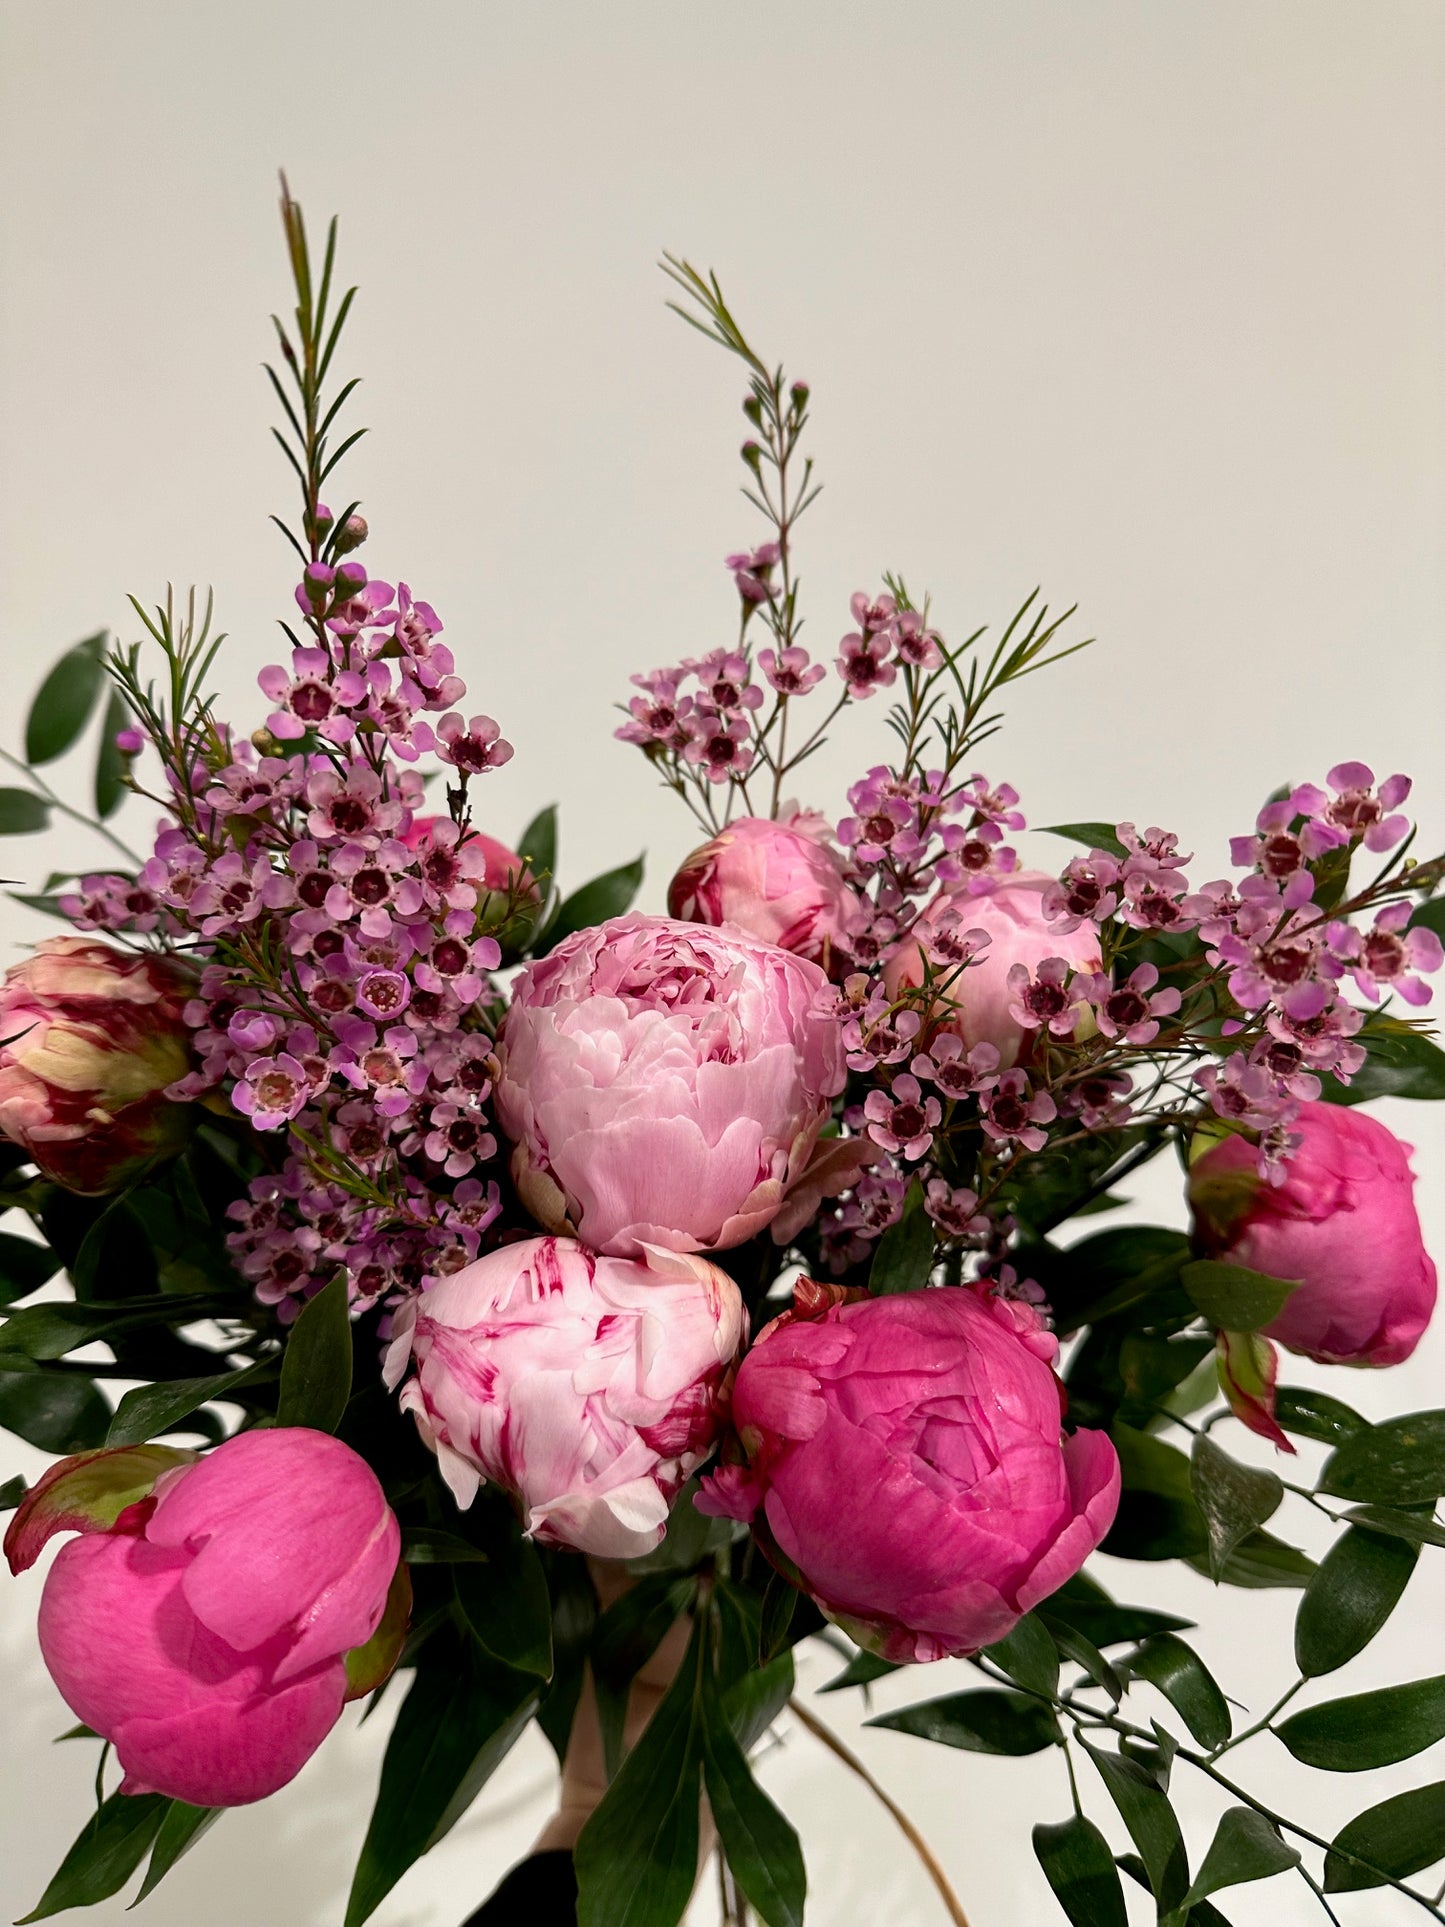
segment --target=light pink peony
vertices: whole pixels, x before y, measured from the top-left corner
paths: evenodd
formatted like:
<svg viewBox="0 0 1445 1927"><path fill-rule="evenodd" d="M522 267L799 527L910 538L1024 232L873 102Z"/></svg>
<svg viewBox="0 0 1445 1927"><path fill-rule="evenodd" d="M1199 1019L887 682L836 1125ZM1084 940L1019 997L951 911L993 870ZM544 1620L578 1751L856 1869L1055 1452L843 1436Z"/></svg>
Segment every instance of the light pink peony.
<svg viewBox="0 0 1445 1927"><path fill-rule="evenodd" d="M1264 1334L1319 1362L1384 1366L1408 1358L1429 1322L1436 1298L1436 1269L1423 1245L1406 1145L1378 1121L1353 1108L1305 1101L1288 1128L1303 1139L1276 1186L1259 1178L1257 1147L1232 1134L1195 1161L1188 1186L1198 1235L1208 1254L1275 1277L1301 1281Z"/></svg>
<svg viewBox="0 0 1445 1927"><path fill-rule="evenodd" d="M1006 1635L1018 1619L1077 1571L1113 1523L1119 1488L1118 1457L1104 1433L1082 1430L1062 1439L1060 1387L1048 1361L1057 1348L1026 1304L983 1300L966 1288L946 1287L834 1306L815 1319L786 1315L767 1327L741 1364L734 1389L733 1421L749 1463L724 1467L704 1481L698 1505L709 1514L752 1520L775 1562L859 1643L895 1662L971 1654Z"/></svg>
<svg viewBox="0 0 1445 1927"><path fill-rule="evenodd" d="M687 858L669 885L668 909L675 918L716 927L725 925L819 963L835 978L845 972L851 947L866 924L867 913L860 895L847 880L844 863L829 842L826 820L816 812L796 812L781 820L738 818Z"/></svg>
<svg viewBox="0 0 1445 1927"><path fill-rule="evenodd" d="M235 1806L265 1797L290 1781L337 1721L349 1692L346 1655L367 1645L380 1626L398 1566L400 1532L371 1468L341 1441L307 1428L255 1430L228 1440L202 1459L153 1447L85 1455L57 1466L27 1497L5 1541L14 1571L30 1563L51 1531L78 1529L84 1534L60 1549L45 1580L38 1626L42 1657L75 1716L113 1743L125 1774L123 1793L159 1792L201 1806ZM96 1499L96 1487L138 1465L139 1496L118 1514ZM353 1690L371 1690L390 1667L385 1663ZM404 1615L387 1661L400 1647Z"/></svg>
<svg viewBox="0 0 1445 1927"><path fill-rule="evenodd" d="M958 935L977 928L991 940L947 987L947 998L958 1007L943 1018L939 1027L957 1034L968 1048L984 1042L996 1047L1005 1070L1029 1055L1039 1031L1024 1027L1009 1010L1018 995L1008 984L1009 969L1020 963L1033 972L1046 958L1059 957L1082 974L1102 969L1098 931L1088 921L1067 932L1042 914L1042 894L1058 880L1042 872L1020 872L999 880L991 891L973 896L960 887L941 890L926 906L906 938L893 951L885 964L884 981L891 997L924 981L922 945L945 916L955 920ZM1089 1026L1088 1012L1081 1012L1077 1034L1085 1035ZM934 962L934 970L942 975L949 966Z"/></svg>
<svg viewBox="0 0 1445 1927"><path fill-rule="evenodd" d="M515 1147L511 1169L525 1207L549 1231L573 1233L598 1252L629 1255L653 1245L676 1251L727 1249L768 1226L805 1170L845 1070L833 994L820 967L754 939L701 926L634 914L579 932L521 972L499 1038L495 1111Z"/></svg>
<svg viewBox="0 0 1445 1927"><path fill-rule="evenodd" d="M191 1109L164 1097L165 1088L189 1070L188 1035L181 1016L191 979L159 955L126 953L88 938L65 936L42 941L31 958L9 970L0 984L0 1134L21 1145L44 1173L73 1191L94 1195L119 1189L155 1157L180 1148L190 1127Z"/></svg>
<svg viewBox="0 0 1445 1927"><path fill-rule="evenodd" d="M519 1498L526 1530L540 1540L611 1558L640 1557L660 1543L673 1497L714 1445L731 1364L746 1332L746 1317L737 1288L725 1273L698 1257L655 1251L642 1260L598 1257L576 1242L547 1237L504 1246L430 1287L398 1312L385 1375L392 1385L413 1365L399 1402L414 1415L460 1505L469 1505L483 1479L494 1480Z"/></svg>

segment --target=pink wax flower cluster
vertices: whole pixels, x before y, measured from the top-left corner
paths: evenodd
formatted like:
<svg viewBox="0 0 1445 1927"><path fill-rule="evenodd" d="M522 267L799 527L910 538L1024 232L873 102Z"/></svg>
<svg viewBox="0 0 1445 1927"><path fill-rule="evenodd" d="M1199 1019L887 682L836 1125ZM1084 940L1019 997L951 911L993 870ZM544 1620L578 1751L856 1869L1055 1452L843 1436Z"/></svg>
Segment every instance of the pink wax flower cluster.
<svg viewBox="0 0 1445 1927"><path fill-rule="evenodd" d="M709 1454L724 1413L731 1365L746 1333L746 1317L737 1288L727 1275L701 1258L651 1249L638 1259L598 1256L574 1241L543 1236L504 1246L413 1298L396 1317L386 1371L392 1385L412 1366L401 1394L460 1505L469 1505L483 1479L495 1481L519 1499L526 1531L539 1540L610 1558L641 1557L662 1540L671 1503L684 1481Z"/></svg>
<svg viewBox="0 0 1445 1927"><path fill-rule="evenodd" d="M120 1189L158 1156L179 1149L190 1127L189 1109L165 1095L187 1072L191 1057L183 1011L194 981L183 968L156 954L128 953L83 937L58 937L41 942L32 957L8 970L0 984L0 1134L20 1145L45 1174L75 1191L94 1195Z"/></svg>
<svg viewBox="0 0 1445 1927"><path fill-rule="evenodd" d="M705 1479L698 1507L711 1514L755 1521L770 1555L855 1641L893 1661L923 1661L973 1653L1006 1635L1019 1618L1076 1572L1112 1524L1119 1490L1118 1459L1106 1435L1088 1430L1061 1436L1061 1389L1051 1367L1057 1346L1025 1302L987 1299L968 1289L942 1288L830 1306L813 1319L784 1315L763 1331L738 1370L732 1417L747 1463L726 1465Z"/></svg>
<svg viewBox="0 0 1445 1927"><path fill-rule="evenodd" d="M848 878L846 866L829 842L826 821L815 812L795 811L778 820L740 817L686 858L668 888L668 910L674 918L718 927L727 926L820 964L833 976L847 969L851 945L868 920L863 900Z"/></svg>
<svg viewBox="0 0 1445 1927"><path fill-rule="evenodd" d="M779 948L725 930L634 914L577 933L520 973L498 1039L497 1115L514 1146L511 1171L522 1201L539 1223L611 1255L635 1255L651 1244L675 1251L723 1249L762 1231L778 1216L789 1188L802 1179L845 1073L831 990L820 967Z"/></svg>
<svg viewBox="0 0 1445 1927"><path fill-rule="evenodd" d="M1291 1123L1298 1140L1278 1185L1260 1182L1253 1149L1237 1135L1222 1139L1193 1164L1189 1189L1198 1237L1206 1253L1277 1278L1299 1281L1264 1335L1321 1363L1388 1366L1411 1355L1435 1309L1436 1268L1423 1246L1407 1146L1377 1120L1347 1107L1305 1101Z"/></svg>
<svg viewBox="0 0 1445 1927"><path fill-rule="evenodd" d="M12 1571L28 1566L54 1530L81 1533L60 1549L46 1577L38 1618L43 1660L73 1713L114 1745L124 1772L123 1793L157 1792L200 1806L234 1806L263 1798L291 1780L330 1731L357 1686L348 1676L347 1656L366 1648L380 1627L399 1564L400 1532L372 1470L340 1440L301 1427L240 1433L203 1458L151 1448L61 1461L29 1492L6 1537ZM83 1500L97 1461L147 1459L139 1496L111 1519ZM359 1690L370 1691L395 1661L405 1614L389 1651L361 1670Z"/></svg>

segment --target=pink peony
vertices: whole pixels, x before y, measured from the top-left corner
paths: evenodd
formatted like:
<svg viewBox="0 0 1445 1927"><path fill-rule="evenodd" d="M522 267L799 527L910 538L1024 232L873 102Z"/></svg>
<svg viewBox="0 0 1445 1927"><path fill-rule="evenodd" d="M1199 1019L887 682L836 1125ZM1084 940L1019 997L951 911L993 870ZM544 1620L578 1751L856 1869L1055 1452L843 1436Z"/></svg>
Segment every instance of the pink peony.
<svg viewBox="0 0 1445 1927"><path fill-rule="evenodd" d="M1321 1102L1303 1102L1289 1128L1302 1139L1276 1185L1260 1180L1256 1146L1233 1134L1201 1156L1191 1170L1189 1190L1198 1235L1208 1254L1276 1278L1301 1280L1265 1333L1290 1349L1325 1363L1389 1366L1409 1357L1429 1321L1436 1298L1436 1268L1423 1246L1406 1146L1378 1121L1360 1111Z"/></svg>
<svg viewBox="0 0 1445 1927"><path fill-rule="evenodd" d="M931 933L950 912L964 931L982 930L991 940L958 975L933 960L934 975L944 978L946 999L956 1007L941 1015L940 1028L958 1035L969 1048L985 1041L998 1048L1003 1069L1030 1055L1040 1032L1014 1014L1018 999L1008 973L1020 964L1033 974L1046 959L1059 958L1081 975L1102 970L1098 930L1087 922L1068 930L1043 915L1042 897L1058 880L1043 873L1024 871L1000 879L990 891L976 895L952 886L936 894L885 963L884 980L891 998L924 982L923 961ZM1092 1027L1086 1011L1081 1013L1074 1035L1084 1037Z"/></svg>
<svg viewBox="0 0 1445 1927"><path fill-rule="evenodd" d="M714 927L728 926L818 963L836 977L846 968L851 946L866 925L867 911L858 893L846 879L843 862L828 841L825 819L813 812L797 812L781 821L758 818L738 819L687 858L669 885L668 906L673 917Z"/></svg>
<svg viewBox="0 0 1445 1927"><path fill-rule="evenodd" d="M189 1068L188 1033L181 1017L191 979L159 955L125 953L85 937L65 936L43 941L31 958L8 971L0 985L0 1133L19 1144L47 1176L75 1191L93 1195L119 1189L155 1157L179 1148L189 1127L190 1109L165 1098L165 1088L183 1077Z"/></svg>
<svg viewBox="0 0 1445 1927"><path fill-rule="evenodd" d="M755 1520L770 1557L858 1642L896 1662L970 1654L1006 1635L1019 1618L1074 1574L1108 1531L1117 1505L1120 1468L1105 1434L1083 1430L1061 1439L1061 1389L1048 1361L1057 1349L1031 1306L948 1287L833 1306L814 1320L785 1315L766 1328L739 1368L732 1415L749 1464L725 1467L704 1481L699 1508L713 1515Z"/></svg>
<svg viewBox="0 0 1445 1927"><path fill-rule="evenodd" d="M123 1793L157 1792L200 1806L231 1806L262 1799L290 1781L335 1724L346 1699L379 1684L401 1644L400 1620L379 1671L367 1665L349 1689L346 1656L369 1643L381 1624L398 1566L400 1530L368 1465L339 1440L305 1428L247 1431L200 1459L160 1447L121 1448L61 1462L26 1498L5 1541L13 1571L29 1565L50 1532L77 1529L83 1534L60 1549L46 1577L37 1627L44 1661L72 1712L113 1744L125 1773Z"/></svg>
<svg viewBox="0 0 1445 1927"><path fill-rule="evenodd" d="M845 1069L832 993L821 968L774 946L703 926L632 914L577 933L520 974L498 1040L497 1117L515 1145L511 1170L525 1206L549 1230L575 1234L596 1251L632 1256L651 1244L676 1251L730 1248L763 1229L778 1215L788 1188L803 1176Z"/></svg>
<svg viewBox="0 0 1445 1927"><path fill-rule="evenodd" d="M611 1558L640 1557L660 1543L676 1491L713 1448L729 1368L746 1332L746 1317L737 1288L726 1274L701 1258L654 1251L641 1260L596 1256L578 1243L546 1237L504 1246L432 1286L398 1312L385 1374L394 1385L410 1361L414 1369L401 1394L461 1506L469 1505L483 1479L493 1479L520 1499L526 1530L540 1540Z"/></svg>

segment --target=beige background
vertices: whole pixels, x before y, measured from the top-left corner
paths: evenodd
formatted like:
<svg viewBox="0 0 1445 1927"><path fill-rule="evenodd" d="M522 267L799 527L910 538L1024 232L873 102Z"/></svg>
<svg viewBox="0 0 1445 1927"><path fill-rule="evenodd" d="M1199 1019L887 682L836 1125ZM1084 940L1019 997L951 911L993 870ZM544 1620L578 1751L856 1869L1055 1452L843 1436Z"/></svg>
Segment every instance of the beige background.
<svg viewBox="0 0 1445 1927"><path fill-rule="evenodd" d="M363 283L341 369L366 374L359 415L375 431L348 465L376 534L363 559L436 603L473 692L519 752L485 793L499 835L560 798L565 883L648 849L650 906L689 840L687 819L608 732L629 671L706 649L732 632L723 554L755 533L736 494L739 373L663 311L662 246L715 266L757 343L813 383L823 497L801 536L810 642L830 654L852 590L901 567L952 637L1003 616L1036 582L1100 644L1023 691L984 767L1018 785L1034 823L1118 815L1176 825L1209 877L1268 789L1352 756L1416 773L1426 845L1445 843L1440 657L1445 517L1444 17L1436 4L1058 0L891 5L251 4L13 2L0 7L0 344L3 741L12 747L44 662L101 623L135 634L123 592L211 582L232 640L220 676L230 710L260 719L254 672L272 659L292 577L265 512L288 499L263 377L268 311L286 298L272 177L283 161L314 220L341 211L344 272ZM151 1923L332 1927L368 1809L388 1719L340 1732L288 1791L225 1821L147 1906ZM1067 1809L1059 1761L990 1762L874 1732L860 1745L941 1850L977 1927L1031 1927L1054 1916L1026 1843L1030 1822ZM0 1918L30 1905L85 1815L92 1749L46 1744L69 1721L33 1649L38 1572L0 1587L7 1739L0 1760ZM940 1908L884 1814L799 1731L785 1731L761 1772L808 1842L817 1927L867 1920L932 1927ZM550 1756L531 1735L464 1823L380 1908L379 1927L454 1927L540 1823ZM1125 1596L1200 1613L1202 1649L1250 1705L1286 1667L1292 1595L1215 1595L1186 1572L1118 1570ZM1389 1788L1441 1776L1431 1757L1362 1781L1307 1775L1266 1740L1239 1759L1257 1787L1327 1832ZM1438 1555L1422 1564L1388 1642L1331 1688L1441 1670L1445 1598ZM1335 1374L1331 1387L1372 1412L1437 1404L1445 1332L1386 1381ZM878 717L864 716L814 768L809 798L836 812L848 777L879 754ZM1390 1119L1419 1145L1423 1211L1445 1253L1440 1122L1403 1106ZM1297 1880L1226 1896L1235 1924L1323 1919ZM8 846L12 875L76 860L70 838ZM1368 1894L1339 1902L1345 1923L1408 1921L1409 1906ZM1179 1781L1196 1854L1218 1808ZM1168 1171L1135 1201L1180 1216ZM831 1698L819 1710L851 1732L862 1709ZM39 1460L6 1439L0 1477ZM947 1688L943 1667L891 1700Z"/></svg>

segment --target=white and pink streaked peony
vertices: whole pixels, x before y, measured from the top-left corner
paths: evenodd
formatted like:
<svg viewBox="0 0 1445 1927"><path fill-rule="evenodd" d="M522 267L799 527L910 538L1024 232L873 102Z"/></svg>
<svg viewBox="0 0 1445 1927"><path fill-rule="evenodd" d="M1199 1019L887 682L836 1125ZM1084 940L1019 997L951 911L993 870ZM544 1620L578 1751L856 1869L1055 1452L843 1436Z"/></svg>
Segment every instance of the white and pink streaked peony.
<svg viewBox="0 0 1445 1927"><path fill-rule="evenodd" d="M492 1480L518 1497L526 1531L540 1541L611 1558L641 1557L662 1540L671 1503L685 1480L709 1455L724 1414L732 1363L746 1335L747 1319L737 1288L725 1273L699 1257L652 1250L641 1260L600 1257L574 1241L544 1237L504 1246L427 1289L398 1312L385 1371L392 1386L411 1368L399 1401L412 1414L460 1505L469 1506L482 1482Z"/></svg>
<svg viewBox="0 0 1445 1927"><path fill-rule="evenodd" d="M833 993L820 967L776 947L730 932L635 913L577 933L520 974L498 1041L497 1117L515 1145L511 1170L524 1205L547 1230L574 1235L598 1252L632 1256L652 1246L680 1252L729 1248L770 1226L807 1173L822 1125L846 1075Z"/></svg>
<svg viewBox="0 0 1445 1927"><path fill-rule="evenodd" d="M716 927L725 925L814 961L837 977L869 918L864 899L847 878L844 862L830 842L826 820L815 812L796 811L780 820L746 817L737 819L686 858L669 886L668 907L675 918Z"/></svg>

